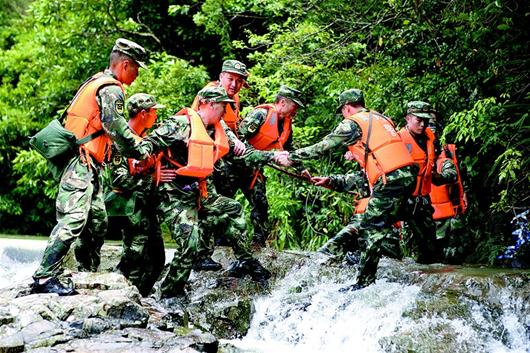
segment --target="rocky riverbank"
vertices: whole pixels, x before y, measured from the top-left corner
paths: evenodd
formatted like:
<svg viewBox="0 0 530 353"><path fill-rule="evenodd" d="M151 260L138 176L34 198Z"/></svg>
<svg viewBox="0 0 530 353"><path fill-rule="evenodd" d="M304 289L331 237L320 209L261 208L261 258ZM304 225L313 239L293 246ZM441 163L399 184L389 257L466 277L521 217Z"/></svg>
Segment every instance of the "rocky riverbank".
<svg viewBox="0 0 530 353"><path fill-rule="evenodd" d="M499 270L440 265L420 266L411 260L397 261L385 258L380 265L378 283L358 292L340 294L338 290L355 279L355 267L331 261L321 254L300 252L276 252L267 248L258 255L260 260L273 274L268 286L259 285L248 278L236 279L224 276L223 272L193 272L187 297L157 300L157 286L151 297L142 298L121 274L110 272L117 262L120 248L105 246L101 273L76 273L74 261L70 258L61 280L74 282L79 295L64 298L49 294L29 295L29 280L0 289L0 352L30 352L34 353L97 352L105 353L130 352L244 352L273 351L264 346L280 342L290 347L304 346L315 340L321 347L311 346L314 351L327 351L342 341L353 340L358 347L366 347L368 351L401 352L411 350L422 352L460 352L489 351L488 340L508 349L501 352L525 352L522 348L530 339L530 275L528 271ZM213 257L226 268L233 257L230 249L219 247ZM233 339L244 343L249 336L262 347L247 350L219 340ZM363 341L369 336L374 339L374 348ZM358 320L363 327L356 333L355 322L346 320ZM469 331L466 340L462 340L462 327ZM332 336L344 329L343 336Z"/></svg>

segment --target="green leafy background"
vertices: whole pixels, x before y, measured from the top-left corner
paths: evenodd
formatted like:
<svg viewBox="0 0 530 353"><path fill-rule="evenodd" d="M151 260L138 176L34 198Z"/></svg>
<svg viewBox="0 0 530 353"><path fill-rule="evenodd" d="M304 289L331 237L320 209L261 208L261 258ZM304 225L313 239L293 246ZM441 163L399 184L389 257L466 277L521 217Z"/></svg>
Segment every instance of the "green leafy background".
<svg viewBox="0 0 530 353"><path fill-rule="evenodd" d="M530 169L528 156L530 147L529 96L529 9L527 1L389 0L385 1L195 0L149 2L134 0L105 1L101 0L0 0L0 232L18 234L48 234L54 223L54 201L57 185L48 173L45 161L28 147L28 138L51 120L60 116L79 85L86 77L106 67L110 48L119 36L140 42L151 52L150 69L142 72L127 93L150 92L169 108L162 113L162 118L190 103L196 93L208 80L217 76L223 59L236 58L247 63L250 69L250 89L241 91L245 114L254 105L272 100L280 84L292 85L304 91L307 107L298 113L294 132L296 148L317 142L340 121L334 113L338 93L354 86L365 91L367 106L393 117L398 124L403 124L406 101L419 99L431 102L442 115L445 127L444 140L456 143L470 206L464 218L466 231L461 236L463 261L490 263L511 239L510 220L515 212L528 208L530 201ZM273 245L281 249L292 248L315 249L347 223L352 211L352 197L331 191L318 189L267 169ZM345 172L355 167L341 158L344 151L337 151L307 165L313 173L322 175Z"/></svg>

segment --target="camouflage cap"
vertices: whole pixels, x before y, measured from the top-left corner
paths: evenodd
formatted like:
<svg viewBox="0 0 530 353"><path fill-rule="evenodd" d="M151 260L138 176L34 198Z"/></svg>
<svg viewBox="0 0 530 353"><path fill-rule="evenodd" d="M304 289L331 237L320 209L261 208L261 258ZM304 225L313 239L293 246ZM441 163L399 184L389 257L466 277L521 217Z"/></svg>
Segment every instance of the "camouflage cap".
<svg viewBox="0 0 530 353"><path fill-rule="evenodd" d="M136 62L138 63L138 65L144 68L147 68L145 61L147 61L148 56L146 51L143 47L136 43L132 41L122 38L118 38L116 41L112 51L117 51L122 53L128 56Z"/></svg>
<svg viewBox="0 0 530 353"><path fill-rule="evenodd" d="M152 108L156 109L165 108L165 106L157 103L154 96L148 94L142 93L138 93L133 95L127 100L126 105L129 114L129 118L134 116L143 110L146 110Z"/></svg>
<svg viewBox="0 0 530 353"><path fill-rule="evenodd" d="M411 114L420 118L427 119L432 119L434 111L431 105L428 103L421 101L412 101L408 103L407 104L407 114Z"/></svg>
<svg viewBox="0 0 530 353"><path fill-rule="evenodd" d="M222 86L218 86L210 87L207 86L198 92L197 95L200 100L206 100L210 102L222 102L233 103L234 101L227 96L226 90Z"/></svg>
<svg viewBox="0 0 530 353"><path fill-rule="evenodd" d="M350 103L359 103L364 106L364 96L362 91L358 89L350 89L342 92L339 96L339 104L336 110L338 114L339 113L344 105Z"/></svg>
<svg viewBox="0 0 530 353"><path fill-rule="evenodd" d="M283 97L291 100L299 106L304 108L304 104L302 102L302 94L300 91L282 84L277 94L278 97Z"/></svg>
<svg viewBox="0 0 530 353"><path fill-rule="evenodd" d="M238 74L242 76L246 79L249 75L249 73L246 68L246 65L239 61L235 60L227 60L223 62L222 68L222 72L229 72Z"/></svg>

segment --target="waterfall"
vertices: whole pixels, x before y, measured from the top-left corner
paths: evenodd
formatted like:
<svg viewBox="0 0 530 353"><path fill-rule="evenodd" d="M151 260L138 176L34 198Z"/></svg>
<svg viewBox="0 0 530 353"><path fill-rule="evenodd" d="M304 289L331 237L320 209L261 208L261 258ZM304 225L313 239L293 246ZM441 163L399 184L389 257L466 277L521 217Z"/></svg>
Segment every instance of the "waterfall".
<svg viewBox="0 0 530 353"><path fill-rule="evenodd" d="M322 264L309 262L290 271L271 291L270 295L255 299L255 311L248 334L244 338L225 342L247 352L324 353L336 352L496 352L530 353L530 320L529 285L521 282L518 289L512 285L493 291L494 283L485 279L484 287L490 289L489 294L494 293L494 297L480 298L482 288L472 280L461 285L462 292L453 289L447 290L449 275L438 275L442 285L437 290L433 280L434 274L426 275L428 286L421 280L412 280L401 272L402 281L380 279L373 285L359 291L342 293L339 289L353 283L355 272L352 268L322 268ZM384 259L381 265L386 268L399 266L399 262Z"/></svg>

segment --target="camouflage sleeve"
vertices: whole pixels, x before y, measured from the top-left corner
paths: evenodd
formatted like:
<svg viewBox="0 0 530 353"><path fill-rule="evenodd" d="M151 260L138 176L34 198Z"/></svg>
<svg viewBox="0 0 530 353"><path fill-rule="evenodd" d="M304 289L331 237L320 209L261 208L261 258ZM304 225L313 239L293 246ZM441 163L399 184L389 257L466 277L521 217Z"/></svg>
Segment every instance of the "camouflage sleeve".
<svg viewBox="0 0 530 353"><path fill-rule="evenodd" d="M238 140L238 138L235 134L228 126L224 120L221 120L220 123L224 130L227 137L230 148L232 150L234 146L236 140Z"/></svg>
<svg viewBox="0 0 530 353"><path fill-rule="evenodd" d="M121 88L116 85L109 85L101 88L97 94L97 100L100 110L100 115L103 129L113 142L116 147L123 155L139 159L143 159L147 157L148 153L139 145L134 134L130 129L124 116L124 96Z"/></svg>
<svg viewBox="0 0 530 353"><path fill-rule="evenodd" d="M324 155L327 151L332 150L340 146L346 146L354 144L362 135L362 131L358 125L353 121L345 118L332 132L324 137L323 140L310 146L299 149L292 152L291 151L290 158L294 163L295 167L300 165L302 160L312 159Z"/></svg>
<svg viewBox="0 0 530 353"><path fill-rule="evenodd" d="M263 151L254 149L252 146L247 146L247 149L244 155L236 158L236 160L243 160L246 166L255 169L259 169L263 167L266 163L271 162L275 152L269 151Z"/></svg>
<svg viewBox="0 0 530 353"><path fill-rule="evenodd" d="M246 141L255 135L264 122L267 115L267 109L258 108L250 112L241 123L239 127L239 134L243 140L247 140Z"/></svg>
<svg viewBox="0 0 530 353"><path fill-rule="evenodd" d="M189 138L191 132L189 120L184 116L172 116L174 117L167 118L146 137L144 138L140 144L149 154L153 154L159 151L164 150L177 142L186 142Z"/></svg>
<svg viewBox="0 0 530 353"><path fill-rule="evenodd" d="M358 193L363 197L367 197L370 193L367 179L363 171L357 171L344 175L334 175L330 176L330 186L335 190L345 192L352 191Z"/></svg>
<svg viewBox="0 0 530 353"><path fill-rule="evenodd" d="M129 172L129 168L128 159L124 157L119 153L113 154L112 162L110 166L111 170L112 186L116 189L131 191L145 191L150 189L153 185L152 178L150 174L146 175L138 175L132 176Z"/></svg>
<svg viewBox="0 0 530 353"><path fill-rule="evenodd" d="M441 168L441 172L433 171L432 179L432 183L435 185L449 184L457 181L457 171L455 166L452 160L448 159L444 160Z"/></svg>

